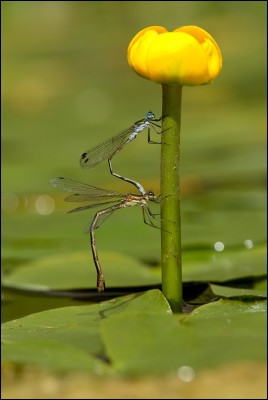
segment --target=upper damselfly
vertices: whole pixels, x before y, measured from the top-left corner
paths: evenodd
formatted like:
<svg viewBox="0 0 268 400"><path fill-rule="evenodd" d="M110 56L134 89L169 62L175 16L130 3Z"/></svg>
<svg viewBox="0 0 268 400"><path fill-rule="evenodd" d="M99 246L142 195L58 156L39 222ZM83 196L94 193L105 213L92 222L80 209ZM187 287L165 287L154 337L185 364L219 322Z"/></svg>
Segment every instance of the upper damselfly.
<svg viewBox="0 0 268 400"><path fill-rule="evenodd" d="M91 223L87 227L85 231L86 233L90 233L92 253L97 273L97 289L99 293L105 290L105 281L102 269L98 259L98 255L96 247L95 230L100 227L104 220L117 210L123 208L135 206L140 206L142 209L144 222L150 226L157 227L154 221L156 214L152 212L147 203L147 201L158 202L158 199L152 191L148 191L143 194L138 195L130 194L123 194L82 183L66 178L59 177L50 180L51 185L56 188L73 193L73 194L65 198L65 201L72 202L82 202L87 201L93 203L70 210L68 213L81 211L101 206L109 205L109 207L102 209L96 213Z"/></svg>
<svg viewBox="0 0 268 400"><path fill-rule="evenodd" d="M143 187L137 182L128 178L122 176L118 174L113 171L111 161L114 156L128 143L135 139L139 133L146 129L148 130L148 143L157 143L159 142L152 141L150 135L150 128L152 127L158 135L159 133L156 128L161 128L156 122L160 121L162 117L156 119L153 112L149 111L143 119L137 121L130 127L122 131L114 136L95 146L90 149L82 154L80 160L80 165L84 168L94 168L96 165L105 160L108 159L108 163L110 171L112 175L117 177L136 186L142 195L146 193Z"/></svg>

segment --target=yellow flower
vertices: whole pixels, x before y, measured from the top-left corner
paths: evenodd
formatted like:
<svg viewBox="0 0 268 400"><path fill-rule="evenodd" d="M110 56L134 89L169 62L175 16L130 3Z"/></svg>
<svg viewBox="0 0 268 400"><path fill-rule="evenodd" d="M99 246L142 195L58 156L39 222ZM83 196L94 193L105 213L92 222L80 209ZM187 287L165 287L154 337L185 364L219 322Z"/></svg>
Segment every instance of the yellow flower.
<svg viewBox="0 0 268 400"><path fill-rule="evenodd" d="M168 32L164 27L158 26L151 26L140 31L131 41L128 48L128 63L134 69L136 73L147 79L151 80L157 83L172 85L198 85L210 83L219 75L222 65L222 58L220 50L214 39L204 30L196 26L186 26L176 29L172 32Z"/></svg>

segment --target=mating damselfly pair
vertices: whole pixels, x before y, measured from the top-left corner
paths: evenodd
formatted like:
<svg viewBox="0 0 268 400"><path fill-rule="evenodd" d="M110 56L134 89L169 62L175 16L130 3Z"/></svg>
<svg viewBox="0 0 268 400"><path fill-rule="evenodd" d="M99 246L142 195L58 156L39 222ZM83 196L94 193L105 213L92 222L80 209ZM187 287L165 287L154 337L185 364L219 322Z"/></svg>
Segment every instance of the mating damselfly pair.
<svg viewBox="0 0 268 400"><path fill-rule="evenodd" d="M148 130L148 143L158 143L150 140L150 126L154 129L156 133L161 133L155 129L161 127L155 122L159 122L162 118L156 119L151 111L147 113L146 117L136 122L129 128L123 131L101 143L81 155L80 162L81 166L85 168L92 168L107 158L110 172L114 176L134 185L140 191L140 195L130 194L122 194L117 192L111 191L62 177L51 179L50 182L52 186L65 191L73 193L66 198L65 201L76 202L93 202L93 203L70 210L69 213L76 212L93 208L103 205L108 205L110 206L97 212L89 226L87 227L86 232L90 233L92 253L97 273L97 290L101 293L105 288L105 281L102 269L98 259L98 255L96 247L95 231L104 221L109 216L118 209L135 206L140 206L142 209L144 222L149 225L155 227L154 219L157 214L153 214L146 201L158 202L157 198L152 191L145 191L141 184L131 179L122 176L113 172L111 161L114 156L128 143L135 139L139 133L146 129Z"/></svg>

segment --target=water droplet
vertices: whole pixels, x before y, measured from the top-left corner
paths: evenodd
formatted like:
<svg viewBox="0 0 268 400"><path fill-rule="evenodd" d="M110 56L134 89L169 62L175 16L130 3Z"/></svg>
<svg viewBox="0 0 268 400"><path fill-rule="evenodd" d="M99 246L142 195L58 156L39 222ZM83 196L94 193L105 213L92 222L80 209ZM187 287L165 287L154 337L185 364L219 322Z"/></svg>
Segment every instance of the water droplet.
<svg viewBox="0 0 268 400"><path fill-rule="evenodd" d="M254 246L254 244L252 240L248 239L244 241L244 247L247 249L252 249Z"/></svg>
<svg viewBox="0 0 268 400"><path fill-rule="evenodd" d="M214 249L219 252L224 250L224 243L220 242L216 242L214 245Z"/></svg>

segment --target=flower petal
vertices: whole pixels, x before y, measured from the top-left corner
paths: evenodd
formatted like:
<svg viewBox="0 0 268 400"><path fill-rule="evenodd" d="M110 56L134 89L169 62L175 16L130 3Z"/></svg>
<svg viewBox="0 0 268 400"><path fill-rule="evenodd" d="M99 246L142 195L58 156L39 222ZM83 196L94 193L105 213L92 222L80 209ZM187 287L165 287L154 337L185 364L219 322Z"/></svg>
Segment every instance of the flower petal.
<svg viewBox="0 0 268 400"><path fill-rule="evenodd" d="M132 40L129 45L128 50L128 63L139 75L143 76L149 73L147 69L147 55L150 45L155 38L161 33L166 32L166 29L160 26L151 26L140 31Z"/></svg>
<svg viewBox="0 0 268 400"><path fill-rule="evenodd" d="M209 83L215 79L220 72L222 65L222 58L220 50L214 39L204 30L195 26L186 26L178 28L171 32L160 26L151 26L140 31L131 41L128 48L128 61L131 67L140 75L155 82L164 84L187 85L197 85Z"/></svg>

